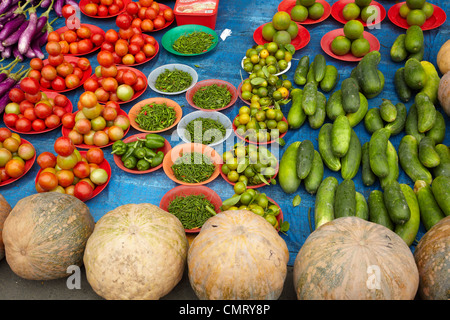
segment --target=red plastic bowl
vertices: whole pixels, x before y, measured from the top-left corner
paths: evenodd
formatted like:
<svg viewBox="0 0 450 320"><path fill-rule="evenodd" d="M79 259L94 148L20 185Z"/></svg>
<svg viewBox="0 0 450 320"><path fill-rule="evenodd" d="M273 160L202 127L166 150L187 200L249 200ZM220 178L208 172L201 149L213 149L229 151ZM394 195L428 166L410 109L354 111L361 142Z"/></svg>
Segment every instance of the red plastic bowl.
<svg viewBox="0 0 450 320"><path fill-rule="evenodd" d="M114 154L113 159L114 157L114 161L119 168L129 173L138 174L144 174L149 173L160 169L163 165L162 161L161 164L156 167L143 171L140 171L136 169L129 169L124 166L120 156L118 156ZM148 133L141 133L129 137L123 140L124 143L133 142L133 141L137 141L137 138L144 139L147 134ZM162 151L165 155L171 150L171 146L169 142L170 141L165 140L165 142L164 146L156 150L156 152Z"/></svg>
<svg viewBox="0 0 450 320"><path fill-rule="evenodd" d="M17 130L18 129L9 126L5 124L9 129L18 133L23 134L39 134L51 131L56 129L63 125L60 123L61 124L56 127L52 128L48 128L44 130L40 131L34 131L33 129L30 131L26 132ZM67 113L71 113L73 110L73 106L70 100L70 98L65 108L65 109ZM54 92L47 92L43 91L49 98L53 98L59 94L60 93Z"/></svg>
<svg viewBox="0 0 450 320"><path fill-rule="evenodd" d="M174 188L168 191L162 198L160 202L159 207L163 210L168 211L168 207L171 201L178 196L182 196L197 195L203 194L207 200L208 200L215 206L215 210L218 214L220 212L220 208L222 205L222 201L219 195L213 190L205 186L188 186L182 185ZM193 229L185 229L185 233L196 233L200 232L201 228L197 228Z"/></svg>
<svg viewBox="0 0 450 320"><path fill-rule="evenodd" d="M171 21L166 21L165 25L162 28L158 29L154 29L149 33L157 32L166 28L170 26L175 20L175 18ZM167 9L171 9L170 7L158 1L159 9L160 7L160 13L163 10Z"/></svg>
<svg viewBox="0 0 450 320"><path fill-rule="evenodd" d="M80 11L87 16L92 18L105 19L118 16L120 14L126 10L126 8L127 4L131 2L131 0L123 0L124 6L124 8L118 13L114 15L103 16L103 17L95 15L88 15L84 9L85 5L91 3L91 1L89 0L80 0L79 5Z"/></svg>
<svg viewBox="0 0 450 320"><path fill-rule="evenodd" d="M85 200L85 202L92 199L93 198L99 194L105 189L109 182L111 178L111 172L112 174L111 168L109 163L105 158L98 166L106 171L108 175L108 178L106 182L102 185L97 185L95 189L94 190L93 195L89 199ZM37 174L35 179L35 183L37 183L38 179L39 176L42 170L43 169L40 169ZM87 152L88 151L79 151L81 156L85 157Z"/></svg>
<svg viewBox="0 0 450 320"><path fill-rule="evenodd" d="M226 81L215 79L207 79L209 80L204 80L196 83L195 86L190 89L186 92L186 99L190 105L194 108L204 111L208 112L219 111L224 110L234 105L238 97L237 91L235 87L230 83ZM193 102L193 97L197 91L203 87L212 85L215 84L221 86L225 85L232 96L229 104L222 108L214 109L203 109L195 105L194 100Z"/></svg>
<svg viewBox="0 0 450 320"><path fill-rule="evenodd" d="M148 80L147 78L141 71L131 67L121 65L119 66L118 64L117 69L120 70L131 70L135 72L137 76L141 76L144 79L145 83L145 89L142 90L135 93L130 100L126 101L116 101L120 104L123 104L128 103L136 99L142 95L144 93L148 86ZM90 78L97 80L99 79L94 72ZM100 104L105 104L105 102L103 102L99 101Z"/></svg>
<svg viewBox="0 0 450 320"><path fill-rule="evenodd" d="M305 47L310 41L311 37L309 31L304 27L301 24L297 23L299 29L298 34L291 42L295 49L297 51ZM254 32L253 37L254 41L259 45L265 45L263 44L270 42L266 40L265 40L262 35L262 30L265 24L268 24L266 23L257 28Z"/></svg>
<svg viewBox="0 0 450 320"><path fill-rule="evenodd" d="M331 7L329 3L324 0L316 0L316 2L321 3L324 7L324 13L321 18L320 18L316 20L308 18L305 21L296 23L303 25L316 24L321 22L325 20L330 16L331 12ZM278 6L278 11L284 11L290 14L290 13L292 9L296 4L296 0L282 0Z"/></svg>
<svg viewBox="0 0 450 320"><path fill-rule="evenodd" d="M265 145L270 144L276 142L276 140L265 141L261 142L251 141L248 139L243 137L236 132L237 128L235 124L234 125L234 120L240 115L237 115L234 119L232 123L233 130L237 137L241 138L240 139L245 141L245 142L257 145ZM278 136L280 137L278 138L283 138L287 133L287 131ZM282 121L286 122L287 124L287 120L283 115L283 117Z"/></svg>
<svg viewBox="0 0 450 320"><path fill-rule="evenodd" d="M117 66L122 66L131 67L141 65L151 60L156 57L159 51L159 44L155 39L155 50L156 50L154 55L150 57L139 63L137 63L129 65L121 64L117 64ZM143 35L144 37L148 37L148 35L144 34Z"/></svg>
<svg viewBox="0 0 450 320"><path fill-rule="evenodd" d="M32 159L25 161L25 169L23 174L17 178L11 178L7 180L0 182L0 187L10 184L20 179L25 176L27 172L31 169L37 157L36 153L36 149L35 152L35 154ZM35 149L33 145L25 139L21 138L21 144L25 144L24 143L32 145L34 149Z"/></svg>
<svg viewBox="0 0 450 320"><path fill-rule="evenodd" d="M90 67L85 71L84 72L83 77L84 78L80 79L80 84L76 87L59 91L51 89L52 88L45 88L41 86L40 88L42 91L59 92L57 93L67 92L75 90L83 85L86 80L91 76L92 72L92 66L88 66ZM65 61L70 62L77 62L81 58L74 56L64 55L64 57ZM48 59L44 60L43 61L44 65L48 64Z"/></svg>
<svg viewBox="0 0 450 320"><path fill-rule="evenodd" d="M114 142L115 141L111 141L111 142L104 146L88 145L83 143L83 144L74 145L78 148L84 149L97 148L105 148L111 146ZM68 137L69 133L73 130L64 127L63 125L62 130L62 134L64 137ZM129 118L127 114L124 110L121 109L118 114L119 115L123 115ZM124 137L129 132L131 125L130 125L127 130L124 131ZM76 111L75 114L79 112L80 111Z"/></svg>
<svg viewBox="0 0 450 320"><path fill-rule="evenodd" d="M354 0L341 0L335 3L334 3L331 9L331 14L335 20L344 24L345 24L349 21L344 18L344 17L342 13L344 7L349 3L354 3ZM379 3L375 1L372 1L371 5L375 6L378 8L379 14L379 18L374 21L371 25L372 26L380 23L385 19L386 15L386 11L384 7ZM355 19L359 21L364 25L362 26L367 27L367 23L365 22L360 18Z"/></svg>
<svg viewBox="0 0 450 320"><path fill-rule="evenodd" d="M321 46L324 51L330 56L336 59L344 61L355 62L362 60L362 57L356 57L350 52L345 55L340 56L333 53L331 49L331 44L334 39L338 36L343 36L344 34L343 29L335 29L325 34L321 40ZM370 45L370 51L380 51L380 44L378 40L375 36L368 32L364 31L363 36L369 41Z"/></svg>
<svg viewBox="0 0 450 320"><path fill-rule="evenodd" d="M434 12L432 16L428 19L426 21L421 27L422 30L429 30L437 28L445 22L447 17L445 11L441 8L433 4L432 4L434 8ZM406 2L402 2L394 5L390 8L388 12L388 16L391 22L400 27L406 29L410 27L408 24L406 19L402 18L399 14L399 8Z"/></svg>
<svg viewBox="0 0 450 320"><path fill-rule="evenodd" d="M90 28L93 35L94 34L102 34L104 37L105 35L105 31L99 27L94 25L81 23L81 26L85 26ZM102 46L100 45L101 46L96 46L91 50L88 52L84 53L80 53L76 54L66 53L65 56L83 56L91 53L96 51L97 50ZM55 30L58 34L61 34L70 29L66 26L65 26Z"/></svg>

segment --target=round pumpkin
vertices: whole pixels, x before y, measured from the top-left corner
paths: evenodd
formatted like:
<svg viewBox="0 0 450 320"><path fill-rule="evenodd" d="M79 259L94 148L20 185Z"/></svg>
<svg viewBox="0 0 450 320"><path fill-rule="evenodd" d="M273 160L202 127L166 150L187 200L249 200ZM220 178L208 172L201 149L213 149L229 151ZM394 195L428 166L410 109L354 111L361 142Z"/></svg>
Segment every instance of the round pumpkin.
<svg viewBox="0 0 450 320"><path fill-rule="evenodd" d="M450 117L450 72L446 72L448 73L444 74L439 83L438 92L438 99L440 103L446 114Z"/></svg>
<svg viewBox="0 0 450 320"><path fill-rule="evenodd" d="M447 40L441 47L438 52L437 57L437 63L438 67L442 74L444 74L450 71L450 40Z"/></svg>
<svg viewBox="0 0 450 320"><path fill-rule="evenodd" d="M86 242L93 230L95 223L86 204L73 196L56 192L35 194L19 200L5 220L3 232L3 239L5 247L6 259L13 272L23 278L31 280L49 280L66 277L71 273L67 273L67 268L72 265L81 266Z"/></svg>
<svg viewBox="0 0 450 320"><path fill-rule="evenodd" d="M449 272L450 268L450 216L447 216L428 230L418 243L415 249L414 256L419 272L419 294L422 299L427 300L446 300L450 299L450 276Z"/></svg>
<svg viewBox="0 0 450 320"><path fill-rule="evenodd" d="M409 300L414 299L418 286L418 272L412 252L402 239L392 231L385 227L356 217L342 217L326 223L309 235L304 244L299 251L294 263L293 278L298 300Z"/></svg>
<svg viewBox="0 0 450 320"><path fill-rule="evenodd" d="M4 197L0 194L0 260L2 260L5 256L5 251L2 234L4 222L12 209L11 207Z"/></svg>
<svg viewBox="0 0 450 320"><path fill-rule="evenodd" d="M169 293L181 280L186 262L188 243L182 223L173 215L151 204L126 204L112 210L99 219L92 234L87 243L84 258L87 279L94 291L100 296L108 300L155 300Z"/></svg>
<svg viewBox="0 0 450 320"><path fill-rule="evenodd" d="M244 210L225 211L208 219L202 227L200 232L194 239L189 249L188 258L189 281L197 297L202 300L263 300L278 299L282 292L286 276L289 256L287 245L270 223L260 216L250 211Z"/></svg>

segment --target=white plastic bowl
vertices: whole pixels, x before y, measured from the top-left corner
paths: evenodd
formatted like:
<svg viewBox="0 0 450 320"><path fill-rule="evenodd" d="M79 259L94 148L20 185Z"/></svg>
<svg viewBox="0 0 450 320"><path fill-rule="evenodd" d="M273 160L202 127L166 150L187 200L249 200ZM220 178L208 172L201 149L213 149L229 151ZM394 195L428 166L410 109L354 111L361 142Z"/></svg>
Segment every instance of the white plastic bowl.
<svg viewBox="0 0 450 320"><path fill-rule="evenodd" d="M186 132L186 127L188 123L195 119L200 118L210 118L214 120L218 121L223 124L226 130L226 134L223 138L208 145L209 146L214 146L218 145L222 143L229 138L233 131L231 120L227 116L220 112L213 112L195 111L188 114L181 119L177 126L177 132L180 138L186 143L192 143L186 136L187 130Z"/></svg>
<svg viewBox="0 0 450 320"><path fill-rule="evenodd" d="M198 75L195 69L183 64L168 64L159 67L155 69L149 74L148 79L148 84L151 89L156 92L165 95L177 95L185 92L193 87L197 83L198 79ZM157 79L159 75L165 72L167 70L178 70L182 71L187 72L191 75L192 79L191 85L187 88L181 91L175 92L164 92L156 89L155 84Z"/></svg>
<svg viewBox="0 0 450 320"><path fill-rule="evenodd" d="M277 76L281 75L287 72L291 67L291 61L289 61L287 66L286 69L278 73L277 73L273 75ZM241 66L243 70L244 68L244 61L247 57L244 56L241 61ZM247 72L250 74L253 72Z"/></svg>

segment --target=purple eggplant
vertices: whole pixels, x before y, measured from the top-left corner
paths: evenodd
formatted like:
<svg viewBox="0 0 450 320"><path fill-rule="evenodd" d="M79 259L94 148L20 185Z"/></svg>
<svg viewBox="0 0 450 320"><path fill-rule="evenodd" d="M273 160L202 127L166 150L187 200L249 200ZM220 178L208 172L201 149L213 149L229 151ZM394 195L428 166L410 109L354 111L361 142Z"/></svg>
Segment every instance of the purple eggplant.
<svg viewBox="0 0 450 320"><path fill-rule="evenodd" d="M44 46L47 40L48 35L48 31L45 31L40 35L34 38L30 46L30 49L34 52L35 56L39 58L44 59L45 56L42 51L41 47Z"/></svg>
<svg viewBox="0 0 450 320"><path fill-rule="evenodd" d="M18 52L22 55L26 53L30 45L32 39L35 33L37 24L38 18L35 7L33 7L29 9L29 16L27 28L23 31L19 38L17 48L18 46Z"/></svg>
<svg viewBox="0 0 450 320"><path fill-rule="evenodd" d="M0 31L0 41L4 40L20 27L24 22L26 20L26 16L24 15L19 15L14 19L5 24L4 28Z"/></svg>
<svg viewBox="0 0 450 320"><path fill-rule="evenodd" d="M12 0L2 0L0 3L0 14L3 14L7 12L9 8L12 4Z"/></svg>
<svg viewBox="0 0 450 320"><path fill-rule="evenodd" d="M9 91L19 80L23 75L23 71L22 73L23 65L18 72L11 74L8 75L7 79L0 83L0 97L4 95L9 92ZM27 72L28 72L28 70L24 70Z"/></svg>
<svg viewBox="0 0 450 320"><path fill-rule="evenodd" d="M15 59L15 60L10 63L10 64L6 66L1 68L0 75L0 83L4 81L12 71L19 61L20 60Z"/></svg>
<svg viewBox="0 0 450 320"><path fill-rule="evenodd" d="M24 32L28 25L28 21L25 21L17 30L6 39L2 42L2 45L6 47L8 47L14 45L18 42L21 35Z"/></svg>
<svg viewBox="0 0 450 320"><path fill-rule="evenodd" d="M12 53L14 57L15 57L21 61L25 60L24 59L24 56L19 50L18 46L13 46L13 48Z"/></svg>
<svg viewBox="0 0 450 320"><path fill-rule="evenodd" d="M62 17L62 9L65 4L65 0L54 0L54 8L55 12L58 17Z"/></svg>
<svg viewBox="0 0 450 320"><path fill-rule="evenodd" d="M12 53L12 47L10 46L6 47L5 47L1 54L2 58L5 59L9 59L11 57Z"/></svg>
<svg viewBox="0 0 450 320"><path fill-rule="evenodd" d="M45 9L49 7L52 3L54 1L50 0L43 0L41 3L41 8Z"/></svg>
<svg viewBox="0 0 450 320"><path fill-rule="evenodd" d="M8 11L8 12L0 16L0 21L3 25L4 24L9 21L10 21L16 17L15 11L19 8L19 6L18 4L14 4Z"/></svg>

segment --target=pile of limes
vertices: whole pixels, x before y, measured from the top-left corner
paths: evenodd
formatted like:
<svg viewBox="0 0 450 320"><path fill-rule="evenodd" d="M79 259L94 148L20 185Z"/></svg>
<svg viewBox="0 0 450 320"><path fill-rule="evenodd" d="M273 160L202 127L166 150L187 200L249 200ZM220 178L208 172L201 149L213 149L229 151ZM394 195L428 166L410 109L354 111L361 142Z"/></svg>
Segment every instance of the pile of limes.
<svg viewBox="0 0 450 320"><path fill-rule="evenodd" d="M266 142L276 140L277 138L288 130L288 123L284 120L284 116L281 109L262 107L243 106L239 110L239 114L234 120L234 124L236 127L236 134L252 142Z"/></svg>
<svg viewBox="0 0 450 320"><path fill-rule="evenodd" d="M320 2L316 2L316 0L297 0L295 6L291 10L290 15L292 20L298 22L302 22L309 18L309 19L316 20L320 19L324 13L324 6Z"/></svg>
<svg viewBox="0 0 450 320"><path fill-rule="evenodd" d="M427 21L432 15L433 17L434 9L433 5L429 3L424 0L406 0L406 2L400 7L399 12L400 16L407 20L408 25L413 26L411 25L416 25L421 26Z"/></svg>
<svg viewBox="0 0 450 320"><path fill-rule="evenodd" d="M345 35L338 36L332 41L331 45L331 49L333 53L339 56L345 55L350 52L356 57L362 57L370 52L370 44L368 40L364 38L363 31L364 33L364 26L360 21L356 20L350 20L345 24L343 30Z"/></svg>
<svg viewBox="0 0 450 320"><path fill-rule="evenodd" d="M223 164L221 169L222 173L226 175L229 181L240 185L243 183L248 186L252 186L259 185L263 183L270 184L271 179L274 178L277 172L278 164L278 160L266 147L262 146L259 147L252 144L237 143L231 151L224 152L222 156Z"/></svg>
<svg viewBox="0 0 450 320"><path fill-rule="evenodd" d="M293 54L287 50L283 47L274 42L270 42L263 45L258 45L248 49L242 63L244 70L250 73L256 73L261 70L265 66L269 74L277 74L287 69L289 63L292 59Z"/></svg>
<svg viewBox="0 0 450 320"><path fill-rule="evenodd" d="M365 22L370 23L375 23L380 16L379 6L372 5L373 0L356 0L353 2L351 2L345 5L342 12L343 18L349 21L354 20L360 18Z"/></svg>
<svg viewBox="0 0 450 320"><path fill-rule="evenodd" d="M280 11L273 15L272 21L264 25L262 29L262 36L266 41L271 42L275 42L280 45L281 44L285 45L291 43L292 39L296 38L299 32L299 28L295 21L292 21L291 17L288 12Z"/></svg>

